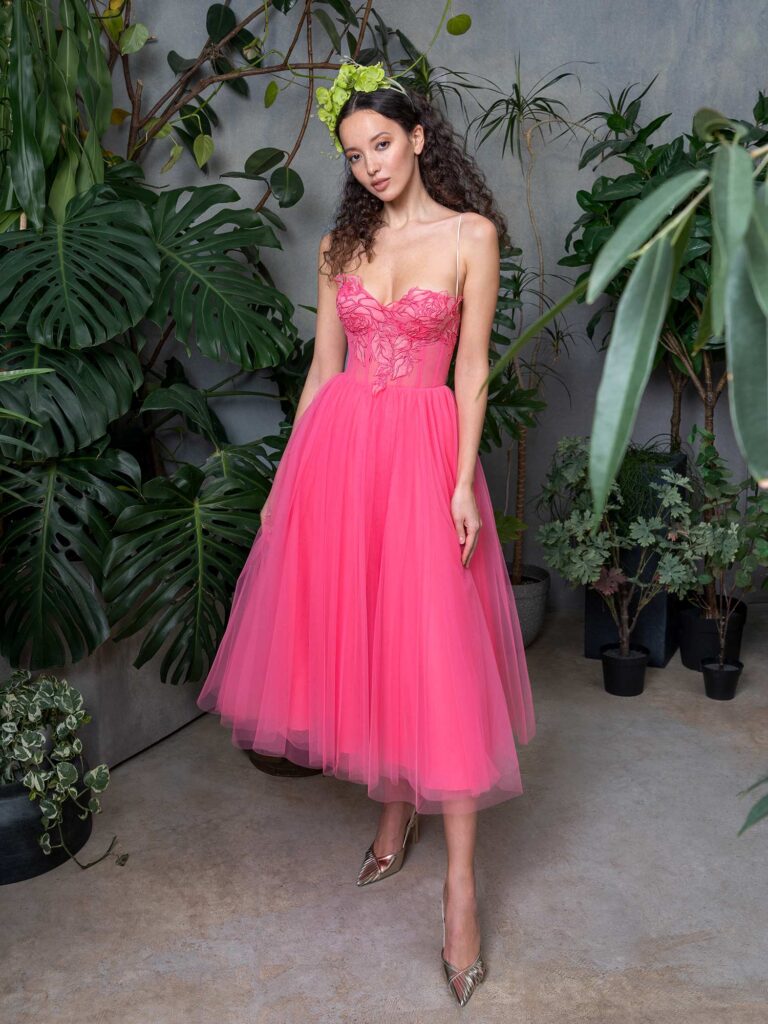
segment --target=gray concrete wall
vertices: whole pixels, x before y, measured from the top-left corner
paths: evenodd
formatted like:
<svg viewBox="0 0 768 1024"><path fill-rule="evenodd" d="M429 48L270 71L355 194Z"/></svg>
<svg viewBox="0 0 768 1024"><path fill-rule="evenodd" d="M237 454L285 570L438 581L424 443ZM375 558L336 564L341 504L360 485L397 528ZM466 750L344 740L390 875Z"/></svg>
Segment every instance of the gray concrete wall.
<svg viewBox="0 0 768 1024"><path fill-rule="evenodd" d="M596 109L606 109L609 91L614 97L634 82L633 97L639 94L656 74L657 80L642 102L642 123L667 112L672 114L653 141L657 144L689 129L698 106L713 106L732 116L750 118L759 87L765 89L764 39L768 30L767 0L672 3L653 0L638 5L627 0L547 0L527 5L485 0L461 5L473 17L473 27L465 36L455 38L443 33L429 55L433 65L485 76L509 92L515 80L515 56L520 52L523 91L563 70L578 73L547 91L565 104L573 122ZM333 160L326 128L313 116L295 167L305 180L306 194L296 207L278 211L288 226L283 252L266 254L279 284L298 305L316 303L314 259L319 237L330 225L342 169L341 160ZM538 524L534 504L557 439L565 433L588 434L603 360L582 330L593 310L574 305L567 320L577 339L557 365L568 391L553 381L544 390L550 406L530 440L529 463L530 535ZM304 94L296 85L285 89L269 112L263 110L264 79L251 79L251 100L243 101L224 89L214 102L223 124L216 131L217 154L211 159L209 181L227 180L237 188L246 204L256 202L261 193L258 183L218 178L223 171L240 170L248 154L265 144L290 148L302 119ZM614 159L599 170L577 168L583 131L572 137L538 139L533 194L548 274L576 274L556 265L564 253L564 239L581 211L574 198L578 189L589 188L597 173L624 174L628 167ZM138 5L136 11L159 38L137 61L147 102L159 96L173 80L163 56L173 47L184 56L196 55L205 37L206 2L191 0L188 4ZM481 148L477 156L529 266L535 257L520 166L493 141ZM216 406L236 442L253 439L276 427L280 410L269 399L223 399ZM401 28L419 47L429 44L443 7L441 0L412 4L386 0L375 5L390 25ZM663 370L653 377L638 418L634 438L641 442L669 429L670 393ZM157 183L192 183L204 180L186 155L167 176L159 173L170 143L160 143L145 164L148 176ZM722 451L740 476L745 468L734 443L724 397L718 410L717 428ZM503 504L505 459L501 452L481 457L496 505ZM274 14L270 36L273 46L284 50L295 22L295 11L287 18ZM189 369L194 382L205 386L220 378L222 368L193 357ZM552 607L579 608L582 595L554 579ZM690 388L684 404L684 434L702 416ZM296 318L306 338L313 336L313 316L299 309ZM555 298L568 291L568 283L550 280L548 291ZM527 543L527 560L543 562L536 541ZM317 27L317 47L326 40ZM453 109L455 123L462 124L458 108ZM235 3L236 13L244 13L246 5Z"/></svg>

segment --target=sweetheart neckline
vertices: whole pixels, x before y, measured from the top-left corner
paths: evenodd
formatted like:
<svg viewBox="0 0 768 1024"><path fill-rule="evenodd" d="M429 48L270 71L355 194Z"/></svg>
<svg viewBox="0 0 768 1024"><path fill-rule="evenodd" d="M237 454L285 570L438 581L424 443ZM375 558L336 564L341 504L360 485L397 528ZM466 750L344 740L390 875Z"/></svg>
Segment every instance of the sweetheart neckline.
<svg viewBox="0 0 768 1024"><path fill-rule="evenodd" d="M352 278L356 280L361 289L375 302L382 308L387 308L396 305L404 300L414 291L419 291L434 295L442 296L452 300L458 304L463 299L463 295L454 296L447 290L434 290L415 285L406 290L400 297L389 302L383 303L369 291L357 274L343 272L336 276Z"/></svg>

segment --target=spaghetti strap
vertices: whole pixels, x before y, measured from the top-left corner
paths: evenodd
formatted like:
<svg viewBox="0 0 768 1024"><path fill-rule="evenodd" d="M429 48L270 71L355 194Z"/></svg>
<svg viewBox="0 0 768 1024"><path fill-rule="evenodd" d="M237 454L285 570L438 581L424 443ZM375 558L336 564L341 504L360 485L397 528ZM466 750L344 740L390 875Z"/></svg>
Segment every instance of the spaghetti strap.
<svg viewBox="0 0 768 1024"><path fill-rule="evenodd" d="M454 292L454 296L458 297L459 268L459 236L461 224L461 219L464 214L459 214L458 221L457 230L456 253L456 280Z"/></svg>

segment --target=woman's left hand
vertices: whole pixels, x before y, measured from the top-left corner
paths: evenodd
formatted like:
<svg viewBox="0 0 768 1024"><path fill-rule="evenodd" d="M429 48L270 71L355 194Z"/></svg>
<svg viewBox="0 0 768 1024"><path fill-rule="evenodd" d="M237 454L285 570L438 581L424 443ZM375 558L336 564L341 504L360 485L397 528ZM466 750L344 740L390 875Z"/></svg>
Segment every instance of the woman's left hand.
<svg viewBox="0 0 768 1024"><path fill-rule="evenodd" d="M457 531L459 542L463 547L461 560L464 567L468 567L476 546L482 524L473 489L471 485L457 485L451 500L451 512Z"/></svg>

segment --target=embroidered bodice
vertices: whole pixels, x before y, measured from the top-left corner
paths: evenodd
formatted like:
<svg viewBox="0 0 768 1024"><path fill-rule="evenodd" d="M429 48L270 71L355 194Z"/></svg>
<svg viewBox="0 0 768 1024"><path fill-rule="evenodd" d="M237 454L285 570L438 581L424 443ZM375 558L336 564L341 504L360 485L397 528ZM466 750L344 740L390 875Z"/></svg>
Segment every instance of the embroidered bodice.
<svg viewBox="0 0 768 1024"><path fill-rule="evenodd" d="M358 275L350 273L340 273L333 278L339 285L336 299L338 315L344 327L348 343L348 355L345 371L358 381L371 384L373 394L390 387L433 387L445 384L460 325L462 295L414 286L393 302L382 303L367 291ZM457 235L456 292L458 287L458 244L461 215L458 216Z"/></svg>
<svg viewBox="0 0 768 1024"><path fill-rule="evenodd" d="M394 302L383 304L368 293L356 275L341 274L335 279L341 282L337 294L337 308L347 336L349 352L345 371L358 380L371 382L373 394L389 387L427 387L445 384L459 328L461 297L414 286Z"/></svg>

